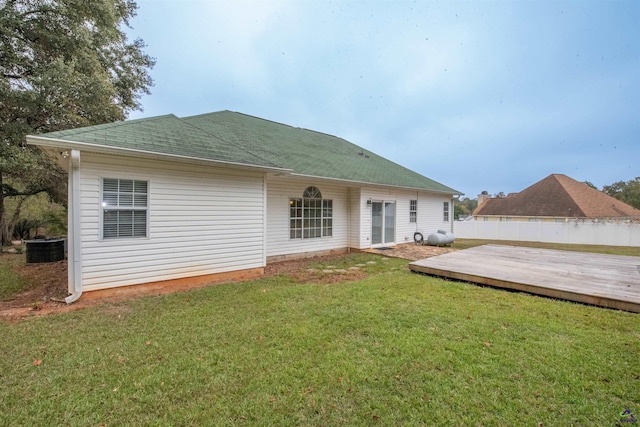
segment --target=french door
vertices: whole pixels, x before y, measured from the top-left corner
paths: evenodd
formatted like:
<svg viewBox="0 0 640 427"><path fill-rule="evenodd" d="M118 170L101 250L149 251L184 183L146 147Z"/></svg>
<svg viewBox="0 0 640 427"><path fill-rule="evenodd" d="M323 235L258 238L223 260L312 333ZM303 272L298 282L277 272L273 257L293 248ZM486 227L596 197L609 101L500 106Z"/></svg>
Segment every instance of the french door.
<svg viewBox="0 0 640 427"><path fill-rule="evenodd" d="M395 226L396 206L395 202L379 202L374 201L372 204L372 246L395 243Z"/></svg>

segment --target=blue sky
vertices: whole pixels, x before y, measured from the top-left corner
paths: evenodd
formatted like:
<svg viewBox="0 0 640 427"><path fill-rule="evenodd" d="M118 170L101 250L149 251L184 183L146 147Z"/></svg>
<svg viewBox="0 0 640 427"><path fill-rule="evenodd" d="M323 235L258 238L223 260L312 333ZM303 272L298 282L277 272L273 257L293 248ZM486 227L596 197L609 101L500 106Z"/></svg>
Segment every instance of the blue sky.
<svg viewBox="0 0 640 427"><path fill-rule="evenodd" d="M562 173L580 181L588 180L598 187L640 176L640 1L484 1L462 2L432 1L194 1L138 0L138 16L132 20L129 35L146 41L146 52L158 60L151 74L155 81L151 96L142 97L144 111L132 113L129 118L149 117L169 113L186 116L222 110L231 110L339 136L475 198L480 191L515 193L553 173Z"/></svg>

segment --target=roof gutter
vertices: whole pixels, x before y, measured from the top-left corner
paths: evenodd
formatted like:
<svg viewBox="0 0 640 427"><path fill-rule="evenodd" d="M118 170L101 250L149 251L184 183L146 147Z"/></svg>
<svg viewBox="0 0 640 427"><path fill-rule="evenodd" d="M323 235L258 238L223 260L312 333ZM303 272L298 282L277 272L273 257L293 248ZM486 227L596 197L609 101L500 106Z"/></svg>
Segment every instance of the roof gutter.
<svg viewBox="0 0 640 427"><path fill-rule="evenodd" d="M69 291L72 294L65 298L66 303L70 304L78 300L82 294L81 261L80 209L80 150L73 149L70 153L69 165L70 164L68 181L69 187L69 211L68 215L70 244L68 248L70 265L68 269Z"/></svg>
<svg viewBox="0 0 640 427"><path fill-rule="evenodd" d="M428 189L421 187L408 186L397 184L391 184L379 183L367 181L353 180L341 178L336 178L317 176L294 173L289 174L292 176L315 179L343 182L361 185L367 185L384 187L397 188L401 188L409 190L417 190L432 193L448 195L457 195L461 196L465 194L454 189L450 189L453 191L442 190Z"/></svg>
<svg viewBox="0 0 640 427"><path fill-rule="evenodd" d="M28 144L44 147L50 147L59 149L84 150L93 153L115 155L133 155L146 158L167 161L168 159L191 163L198 163L208 165L212 164L238 168L287 174L293 171L290 169L273 166L266 166L219 160L165 153L95 144L31 135L27 135L26 140Z"/></svg>

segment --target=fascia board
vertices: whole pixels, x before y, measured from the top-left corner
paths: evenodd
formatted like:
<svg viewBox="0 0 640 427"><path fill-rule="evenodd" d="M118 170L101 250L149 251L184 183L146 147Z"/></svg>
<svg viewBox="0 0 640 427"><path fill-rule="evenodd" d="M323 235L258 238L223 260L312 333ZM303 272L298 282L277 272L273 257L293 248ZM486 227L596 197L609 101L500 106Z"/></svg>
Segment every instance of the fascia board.
<svg viewBox="0 0 640 427"><path fill-rule="evenodd" d="M330 181L335 182L340 182L361 185L377 186L389 188L399 188L409 190L414 190L427 192L439 194L452 195L463 195L465 194L457 191L448 191L428 189L420 187L403 186L399 185L387 184L363 181L334 178L300 174L292 173L289 175L293 176L306 178L313 179L318 179Z"/></svg>
<svg viewBox="0 0 640 427"><path fill-rule="evenodd" d="M257 165L246 164L219 160L207 159L189 156L184 156L172 154L167 154L127 148L115 147L51 138L29 135L27 135L26 140L28 144L44 147L62 149L75 149L99 154L120 155L158 160L173 160L186 163L209 165L217 165L241 169L245 169L286 174L292 173L291 169Z"/></svg>

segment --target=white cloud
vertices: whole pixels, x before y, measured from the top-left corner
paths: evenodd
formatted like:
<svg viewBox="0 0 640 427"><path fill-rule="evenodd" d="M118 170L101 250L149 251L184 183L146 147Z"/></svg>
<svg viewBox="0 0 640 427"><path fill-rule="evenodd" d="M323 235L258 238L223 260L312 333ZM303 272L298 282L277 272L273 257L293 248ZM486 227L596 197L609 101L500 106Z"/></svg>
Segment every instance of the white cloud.
<svg viewBox="0 0 640 427"><path fill-rule="evenodd" d="M640 91L637 76L640 72L640 31L632 18L640 13L640 2L622 0L612 3L560 1L548 2L502 2L314 1L162 1L138 0L140 9L131 34L149 43L148 53L157 58L154 94L143 99L147 112L136 117L172 112L182 116L227 108L343 137L472 195L484 188L481 174L489 168L494 176L505 177L506 184L494 190L508 192L523 189L520 174L537 175L526 179L532 183L545 176L549 168L564 164L569 171L590 167L599 174L614 168L616 154L630 176L609 180L629 179L638 174L630 160L638 157ZM605 139L620 148L611 152L593 150ZM453 171L450 161L463 163ZM526 157L527 167L517 164Z"/></svg>

